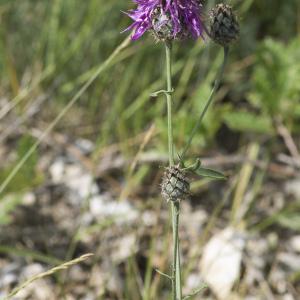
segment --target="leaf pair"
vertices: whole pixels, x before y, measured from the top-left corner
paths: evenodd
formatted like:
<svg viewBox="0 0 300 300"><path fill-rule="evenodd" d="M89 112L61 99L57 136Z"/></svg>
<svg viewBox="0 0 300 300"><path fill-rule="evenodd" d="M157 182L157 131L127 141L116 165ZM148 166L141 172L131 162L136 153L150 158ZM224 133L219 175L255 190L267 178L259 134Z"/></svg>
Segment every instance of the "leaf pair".
<svg viewBox="0 0 300 300"><path fill-rule="evenodd" d="M222 173L218 171L211 169L202 167L200 159L197 159L195 163L194 164L190 166L185 168L186 170L190 171L199 176L213 179L220 180L224 180L228 178Z"/></svg>

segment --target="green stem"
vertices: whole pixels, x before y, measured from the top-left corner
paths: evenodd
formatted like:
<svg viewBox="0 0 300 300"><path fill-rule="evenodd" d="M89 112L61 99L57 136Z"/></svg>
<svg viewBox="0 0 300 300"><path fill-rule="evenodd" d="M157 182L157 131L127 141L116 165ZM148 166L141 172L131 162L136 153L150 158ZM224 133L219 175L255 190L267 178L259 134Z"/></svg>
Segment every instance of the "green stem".
<svg viewBox="0 0 300 300"><path fill-rule="evenodd" d="M173 300L182 300L181 283L181 271L180 264L179 241L178 235L179 213L179 202L171 202L172 221L173 239L173 254L172 277L172 296ZM166 64L167 86L167 91L166 95L167 101L168 130L168 138L169 160L169 164L170 166L174 165L175 161L174 156L173 139L172 120L172 91L171 58L171 46L170 42L165 44L166 58Z"/></svg>
<svg viewBox="0 0 300 300"><path fill-rule="evenodd" d="M214 96L220 85L221 80L223 76L225 67L227 61L229 49L226 45L224 48L224 57L223 62L216 76L216 77L213 88L209 97L202 112L201 113L194 127L187 143L185 147L180 156L183 161L185 159L184 158L188 150L191 145L192 141L198 130L207 111L209 107L213 100Z"/></svg>
<svg viewBox="0 0 300 300"><path fill-rule="evenodd" d="M175 231L176 225L176 221L175 223L176 217L176 213L174 204L172 201L171 206L172 220L173 238L173 254L172 273L172 299L175 300L178 298L176 296L177 292L177 288L176 279L177 281L176 275L177 249L177 245L178 235L176 235L176 229Z"/></svg>
<svg viewBox="0 0 300 300"><path fill-rule="evenodd" d="M178 232L179 226L179 218L180 208L179 201L175 201L177 202L172 202L172 214L173 236L173 253L174 257L173 272L172 276L173 276L175 283L175 299L177 300L181 300L182 298L181 276L180 254L179 247L179 236Z"/></svg>
<svg viewBox="0 0 300 300"><path fill-rule="evenodd" d="M172 118L172 97L171 93L172 89L171 60L171 46L170 42L165 44L166 58L166 65L167 85L167 89L168 93L166 93L167 103L167 108L168 128L168 139L169 159L169 164L170 166L174 165L174 156L173 139Z"/></svg>

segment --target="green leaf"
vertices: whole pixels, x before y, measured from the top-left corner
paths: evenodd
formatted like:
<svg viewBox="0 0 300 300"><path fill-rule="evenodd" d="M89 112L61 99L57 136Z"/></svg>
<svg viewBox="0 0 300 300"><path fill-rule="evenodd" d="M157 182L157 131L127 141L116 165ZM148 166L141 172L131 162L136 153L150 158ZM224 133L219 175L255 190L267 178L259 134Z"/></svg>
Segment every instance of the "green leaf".
<svg viewBox="0 0 300 300"><path fill-rule="evenodd" d="M297 230L296 231L300 230L300 218L299 213L282 213L277 217L276 222L278 223L283 227L293 230Z"/></svg>
<svg viewBox="0 0 300 300"><path fill-rule="evenodd" d="M267 116L258 115L244 111L237 111L233 112L227 112L224 117L224 120L228 127L234 130L246 132L264 133L268 133L272 132L272 126L270 118L266 117Z"/></svg>
<svg viewBox="0 0 300 300"><path fill-rule="evenodd" d="M183 300L187 300L194 297L195 296L201 292L208 287L206 284L202 284L199 288L195 290L190 294L184 297Z"/></svg>
<svg viewBox="0 0 300 300"><path fill-rule="evenodd" d="M8 196L2 199L1 198L0 207L0 225L6 225L10 223L11 221L11 214L14 210L16 206L20 204L22 199L20 196L21 195L11 195L13 196Z"/></svg>
<svg viewBox="0 0 300 300"><path fill-rule="evenodd" d="M284 119L288 119L294 115L294 108L298 106L300 89L299 85L300 75L299 50L300 43L298 37L288 43L279 42L271 39L266 39L258 48L256 56L256 66L252 75L251 82L253 88L250 93L248 99L253 105L262 111L269 114L274 115L280 114Z"/></svg>
<svg viewBox="0 0 300 300"><path fill-rule="evenodd" d="M197 175L204 177L206 177L219 180L224 180L228 178L225 175L218 171L206 168L200 167L198 169L194 171Z"/></svg>

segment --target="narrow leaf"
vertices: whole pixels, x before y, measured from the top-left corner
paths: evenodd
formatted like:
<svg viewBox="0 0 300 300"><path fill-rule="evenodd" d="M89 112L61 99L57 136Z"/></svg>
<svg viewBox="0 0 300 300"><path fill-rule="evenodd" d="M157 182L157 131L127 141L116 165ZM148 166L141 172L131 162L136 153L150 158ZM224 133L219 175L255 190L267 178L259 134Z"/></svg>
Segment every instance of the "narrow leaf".
<svg viewBox="0 0 300 300"><path fill-rule="evenodd" d="M224 180L228 178L225 175L218 171L206 168L200 167L198 169L194 171L197 175L204 177L213 178L213 179Z"/></svg>

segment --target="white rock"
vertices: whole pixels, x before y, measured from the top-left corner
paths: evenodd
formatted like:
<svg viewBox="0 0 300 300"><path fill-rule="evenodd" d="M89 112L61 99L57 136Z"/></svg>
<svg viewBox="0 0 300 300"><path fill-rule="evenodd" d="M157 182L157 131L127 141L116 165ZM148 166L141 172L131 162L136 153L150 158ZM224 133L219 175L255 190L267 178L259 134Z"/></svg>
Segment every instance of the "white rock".
<svg viewBox="0 0 300 300"><path fill-rule="evenodd" d="M23 269L21 273L21 277L23 277L27 279L31 277L41 273L44 272L44 269L42 265L38 263L34 263L27 266Z"/></svg>
<svg viewBox="0 0 300 300"><path fill-rule="evenodd" d="M91 153L94 149L95 148L94 143L89 140L85 139L78 139L75 141L75 145L85 154L87 154Z"/></svg>
<svg viewBox="0 0 300 300"><path fill-rule="evenodd" d="M300 199L300 178L297 179L289 181L285 184L285 189L286 193L291 194L295 197L299 199Z"/></svg>
<svg viewBox="0 0 300 300"><path fill-rule="evenodd" d="M93 178L91 174L86 171L78 164L66 164L63 158L59 158L50 166L49 170L52 181L56 184L62 184L66 185L69 189L72 195L69 199L76 204L87 198L91 195L98 193L99 191L98 187Z"/></svg>
<svg viewBox="0 0 300 300"><path fill-rule="evenodd" d="M40 300L55 299L54 291L46 280L48 279L46 278L44 279L40 279L31 283L26 287L19 292L16 299L38 299ZM22 271L19 278L21 282L22 282L32 277L45 271L45 269L41 264L37 263L33 263L25 267Z"/></svg>
<svg viewBox="0 0 300 300"><path fill-rule="evenodd" d="M121 237L116 248L112 250L111 257L114 262L117 263L125 260L137 251L137 244L136 235L134 234L128 234L127 236Z"/></svg>
<svg viewBox="0 0 300 300"><path fill-rule="evenodd" d="M85 227L91 225L94 219L92 215L89 211L82 213L80 217L80 224Z"/></svg>
<svg viewBox="0 0 300 300"><path fill-rule="evenodd" d="M92 215L98 218L101 217L111 217L115 218L117 223L121 223L125 222L134 221L139 215L136 209L133 208L131 204L127 201L119 201L113 200L108 197L105 197L105 195L96 195L90 198L90 211Z"/></svg>
<svg viewBox="0 0 300 300"><path fill-rule="evenodd" d="M22 204L26 206L30 206L34 204L36 200L36 198L34 194L34 193L29 192L25 194L24 194L22 202Z"/></svg>
<svg viewBox="0 0 300 300"><path fill-rule="evenodd" d="M17 276L15 274L9 273L8 274L4 274L4 275L0 277L1 281L0 279L0 287L3 288L12 284L12 283L16 283L17 281Z"/></svg>
<svg viewBox="0 0 300 300"><path fill-rule="evenodd" d="M88 173L84 173L82 169L78 166L73 165L75 166L71 166L66 169L65 182L66 186L67 186L72 190L74 194L78 195L80 198L84 200L86 198L90 196L88 195L94 194L98 192L98 188L96 184L95 184L92 176Z"/></svg>
<svg viewBox="0 0 300 300"><path fill-rule="evenodd" d="M286 293L288 289L288 285L286 279L286 272L281 269L276 269L270 273L269 279L268 281L274 290L276 290L276 292L281 294Z"/></svg>
<svg viewBox="0 0 300 300"><path fill-rule="evenodd" d="M105 202L104 195L96 195L92 197L91 197L89 201L90 212L93 216L97 217L103 215L103 211L105 210Z"/></svg>
<svg viewBox="0 0 300 300"><path fill-rule="evenodd" d="M201 269L201 273L205 281L216 295L220 299L226 299L230 294L232 288L235 282L239 277L243 250L245 246L245 238L242 233L238 232L234 228L228 227L210 239L204 249L200 265Z"/></svg>
<svg viewBox="0 0 300 300"><path fill-rule="evenodd" d="M50 166L49 170L52 181L56 184L58 184L62 182L64 178L65 163L64 162L62 159L58 159Z"/></svg>
<svg viewBox="0 0 300 300"><path fill-rule="evenodd" d="M295 252L300 252L300 235L299 235L292 237L290 240L290 244L292 248Z"/></svg>
<svg viewBox="0 0 300 300"><path fill-rule="evenodd" d="M291 270L295 271L296 272L300 270L300 259L299 255L287 252L279 252L277 256L278 261L285 265L286 266Z"/></svg>
<svg viewBox="0 0 300 300"><path fill-rule="evenodd" d="M55 291L48 282L44 279L40 279L40 280L35 281L23 289L17 294L18 298L14 298L17 299L37 299L42 300L57 299L54 292Z"/></svg>
<svg viewBox="0 0 300 300"><path fill-rule="evenodd" d="M86 295L85 294L81 300L96 300L97 298L97 296L92 292L88 292Z"/></svg>
<svg viewBox="0 0 300 300"><path fill-rule="evenodd" d="M153 226L157 224L157 220L158 218L157 214L153 213L155 212L150 211L146 211L142 213L142 219L145 226Z"/></svg>
<svg viewBox="0 0 300 300"><path fill-rule="evenodd" d="M296 299L292 296L294 295L288 294L286 294L282 296L282 300L294 300Z"/></svg>

